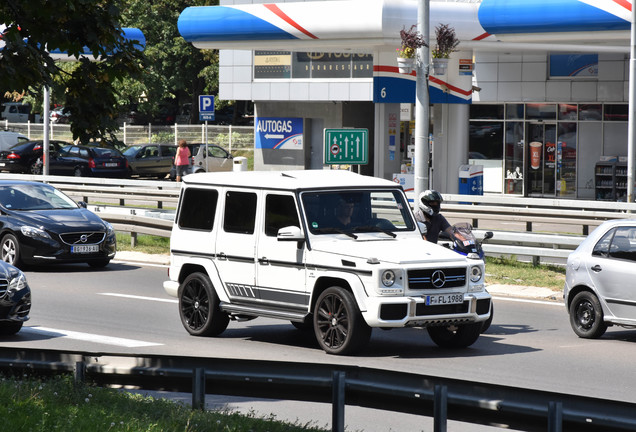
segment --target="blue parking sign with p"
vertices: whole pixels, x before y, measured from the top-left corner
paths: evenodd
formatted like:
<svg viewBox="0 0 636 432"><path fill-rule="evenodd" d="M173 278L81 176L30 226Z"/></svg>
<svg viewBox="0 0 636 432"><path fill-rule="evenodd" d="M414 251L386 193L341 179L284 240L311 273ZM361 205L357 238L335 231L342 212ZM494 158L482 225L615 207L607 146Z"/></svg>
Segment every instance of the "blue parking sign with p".
<svg viewBox="0 0 636 432"><path fill-rule="evenodd" d="M214 96L210 95L199 95L199 117L200 121L212 121L215 119L214 102Z"/></svg>

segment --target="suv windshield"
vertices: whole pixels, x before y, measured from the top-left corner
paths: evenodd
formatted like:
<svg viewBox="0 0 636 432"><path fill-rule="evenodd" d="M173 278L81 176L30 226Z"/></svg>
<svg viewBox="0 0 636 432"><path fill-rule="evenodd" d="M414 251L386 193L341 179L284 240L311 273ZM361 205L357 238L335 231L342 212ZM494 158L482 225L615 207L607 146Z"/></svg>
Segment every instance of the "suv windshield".
<svg viewBox="0 0 636 432"><path fill-rule="evenodd" d="M415 224L410 214L409 207L400 191L396 190L349 190L345 191L315 192L303 192L301 197L306 216L309 229L313 234L330 234L342 232L347 233L376 232L411 231L415 229Z"/></svg>

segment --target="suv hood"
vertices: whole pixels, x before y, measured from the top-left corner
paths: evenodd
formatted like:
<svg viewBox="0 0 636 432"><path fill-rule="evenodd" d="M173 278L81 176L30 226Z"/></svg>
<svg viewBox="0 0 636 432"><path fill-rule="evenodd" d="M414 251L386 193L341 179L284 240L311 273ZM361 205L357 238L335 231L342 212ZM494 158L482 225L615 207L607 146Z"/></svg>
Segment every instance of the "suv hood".
<svg viewBox="0 0 636 432"><path fill-rule="evenodd" d="M436 262L465 261L465 257L447 248L424 240L416 236L408 238L398 236L394 239L390 238L383 238L384 234L356 234L360 237L353 239L343 240L344 235L338 235L336 239L329 235L319 239L311 238L312 253L323 253L343 257L367 260L374 258L382 262L398 264L414 264L420 262L430 263L432 259Z"/></svg>

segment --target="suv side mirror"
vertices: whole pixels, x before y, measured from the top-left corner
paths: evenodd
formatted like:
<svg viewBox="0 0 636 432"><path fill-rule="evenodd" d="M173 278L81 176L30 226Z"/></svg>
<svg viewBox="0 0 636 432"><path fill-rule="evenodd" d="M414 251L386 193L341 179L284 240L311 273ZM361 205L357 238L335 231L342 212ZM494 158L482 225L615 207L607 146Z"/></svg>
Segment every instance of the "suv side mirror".
<svg viewBox="0 0 636 432"><path fill-rule="evenodd" d="M279 229L277 235L277 241L304 241L305 239L304 235L299 227L293 226L288 226Z"/></svg>

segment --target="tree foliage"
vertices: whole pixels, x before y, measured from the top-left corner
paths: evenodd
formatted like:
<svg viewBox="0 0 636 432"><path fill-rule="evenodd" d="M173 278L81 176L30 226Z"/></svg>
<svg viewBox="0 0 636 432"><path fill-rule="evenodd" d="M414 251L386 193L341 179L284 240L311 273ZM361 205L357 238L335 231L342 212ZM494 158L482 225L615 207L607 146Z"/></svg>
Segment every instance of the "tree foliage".
<svg viewBox="0 0 636 432"><path fill-rule="evenodd" d="M65 95L64 105L72 117L71 130L74 137L83 141L109 136L117 127L118 106L113 83L124 78L138 76L142 70L142 55L135 47L135 41L126 40L122 31L121 20L121 0L58 0L54 2L43 0L1 0L0 5L0 22L6 26L2 35L4 45L0 59L0 86L15 95L36 95L47 85L57 94ZM58 49L79 61L76 67L65 70L53 61L49 53ZM86 57L81 55L86 47L91 54Z"/></svg>

